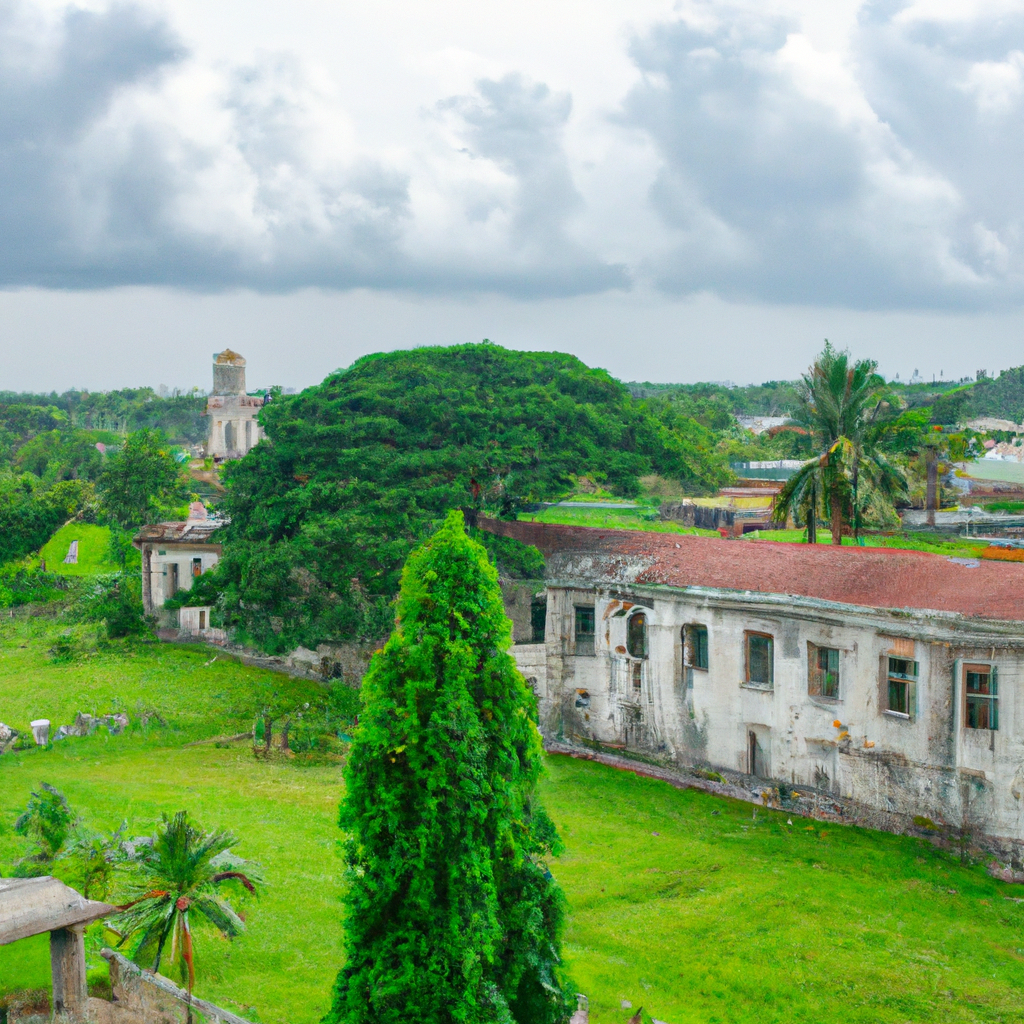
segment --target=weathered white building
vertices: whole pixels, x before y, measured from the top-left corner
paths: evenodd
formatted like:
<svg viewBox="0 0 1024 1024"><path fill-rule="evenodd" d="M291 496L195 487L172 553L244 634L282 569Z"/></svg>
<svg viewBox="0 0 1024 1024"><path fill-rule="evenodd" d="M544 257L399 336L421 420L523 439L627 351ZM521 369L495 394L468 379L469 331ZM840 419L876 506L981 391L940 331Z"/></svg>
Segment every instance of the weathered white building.
<svg viewBox="0 0 1024 1024"><path fill-rule="evenodd" d="M263 396L246 394L245 374L246 360L240 355L227 348L222 352L214 355L213 374L213 390L208 399L206 414L209 418L209 433L206 454L218 461L241 458L264 437L257 416L265 401Z"/></svg>
<svg viewBox="0 0 1024 1024"><path fill-rule="evenodd" d="M950 558L909 551L770 543L480 520L481 527L539 546L548 562L545 642L514 647L518 663L538 693L542 728L549 738L629 750L682 766L698 766L765 780L785 791L797 787L898 817L966 824L1001 840L1024 841L1024 565Z"/></svg>
<svg viewBox="0 0 1024 1024"><path fill-rule="evenodd" d="M175 610L164 609L164 602L184 590L191 590L194 580L214 567L220 559L223 547L214 541L214 534L223 524L221 520L210 517L201 502L194 502L190 507L189 518L184 522L166 522L143 527L133 540L134 546L140 550L142 558L142 591L144 614L157 617L158 625L165 628L172 627L199 635L211 635L210 607L185 607Z"/></svg>

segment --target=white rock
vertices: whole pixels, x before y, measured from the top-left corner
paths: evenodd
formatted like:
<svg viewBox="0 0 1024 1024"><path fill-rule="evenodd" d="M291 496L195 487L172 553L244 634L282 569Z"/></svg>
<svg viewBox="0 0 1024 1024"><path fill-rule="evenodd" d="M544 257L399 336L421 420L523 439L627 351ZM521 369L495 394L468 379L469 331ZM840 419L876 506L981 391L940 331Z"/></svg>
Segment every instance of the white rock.
<svg viewBox="0 0 1024 1024"><path fill-rule="evenodd" d="M45 746L49 740L50 721L45 719L38 719L30 722L30 724L35 742L40 746Z"/></svg>

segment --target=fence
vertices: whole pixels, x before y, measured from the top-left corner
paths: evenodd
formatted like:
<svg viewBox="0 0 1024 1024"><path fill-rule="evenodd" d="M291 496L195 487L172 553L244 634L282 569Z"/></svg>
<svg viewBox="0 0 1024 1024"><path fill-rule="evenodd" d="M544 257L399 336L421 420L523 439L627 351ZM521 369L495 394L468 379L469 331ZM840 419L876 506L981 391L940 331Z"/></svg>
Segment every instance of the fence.
<svg viewBox="0 0 1024 1024"><path fill-rule="evenodd" d="M133 1012L146 1024L179 1024L190 1021L202 1021L208 1024L251 1024L239 1016L187 993L162 976L147 972L114 950L103 949L100 954L108 961L113 995L119 1007Z"/></svg>

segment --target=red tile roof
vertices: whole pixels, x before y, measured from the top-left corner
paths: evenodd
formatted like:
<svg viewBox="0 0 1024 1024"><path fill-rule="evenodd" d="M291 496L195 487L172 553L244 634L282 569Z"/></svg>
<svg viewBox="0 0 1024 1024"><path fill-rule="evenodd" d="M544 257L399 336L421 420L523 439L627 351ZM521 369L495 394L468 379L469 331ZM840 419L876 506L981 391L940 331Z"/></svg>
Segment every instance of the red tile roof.
<svg viewBox="0 0 1024 1024"><path fill-rule="evenodd" d="M721 539L682 535L479 519L479 527L533 544L549 557L589 553L600 557L586 570L592 579L685 587L696 586L815 598L838 603L889 609L931 610L999 620L1024 621L1024 565L989 561L966 565L942 555L902 550ZM563 556L554 560L569 568Z"/></svg>

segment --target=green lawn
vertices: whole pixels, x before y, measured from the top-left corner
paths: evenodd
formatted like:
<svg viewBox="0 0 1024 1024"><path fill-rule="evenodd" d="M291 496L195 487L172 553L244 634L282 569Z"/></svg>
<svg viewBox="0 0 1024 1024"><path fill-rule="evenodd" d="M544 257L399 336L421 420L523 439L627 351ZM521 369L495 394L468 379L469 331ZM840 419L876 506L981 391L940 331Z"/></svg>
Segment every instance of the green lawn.
<svg viewBox="0 0 1024 1024"><path fill-rule="evenodd" d="M322 692L317 683L245 666L230 656L202 646L163 645L156 643L110 643L99 647L90 642L96 635L96 629L75 629L81 644L79 655L71 664L54 664L47 653L60 629L44 619L0 624L0 721L24 731L32 719L49 718L54 732L60 724L71 724L79 710L93 715L125 710L132 719L148 711L156 711L172 725L166 736L177 741L251 729L254 714L267 694L278 690L293 694L296 705Z"/></svg>
<svg viewBox="0 0 1024 1024"><path fill-rule="evenodd" d="M89 575L116 571L118 566L109 560L108 553L110 534L109 528L92 524L72 523L64 526L54 534L40 552L48 571L74 576ZM79 540L78 564L64 564L64 560L73 540Z"/></svg>
<svg viewBox="0 0 1024 1024"><path fill-rule="evenodd" d="M864 546L903 550L914 550L959 557L978 557L981 550L988 546L989 541L922 533L907 533L893 536L864 535ZM778 530L774 531L757 531L744 535L744 540L766 540L780 542L805 543L806 530ZM827 530L818 530L818 544L831 544L831 533ZM843 546L856 546L853 538L843 537Z"/></svg>
<svg viewBox="0 0 1024 1024"><path fill-rule="evenodd" d="M723 1022L1007 1022L1024 1020L1024 906L1005 898L1020 891L989 879L980 867L964 869L920 840L896 837L758 811L755 821L751 807L591 763L550 756L542 795L566 842L565 854L550 865L569 899L566 955L577 988L590 996L593 1024L624 1024L623 999L672 1024ZM249 931L233 944L204 935L198 942L198 993L259 1022L314 1024L325 1010L340 955L340 876L335 819L342 786L339 768L256 762L246 745L183 747L180 739L194 732L227 730L248 714L246 692L260 690L269 674L236 665L207 664L206 651L154 646L114 664L101 655L82 666L59 667L44 662L44 637L24 638L22 629L0 649L0 719L10 706L75 706L61 691L77 687L94 698L98 711L124 691L160 704L175 730L65 741L52 749L0 757L0 865L9 864L22 848L10 825L33 787L43 780L60 787L89 823L111 828L127 817L132 835L151 831L161 815L186 807L203 825L229 827L244 839L239 854L262 862L269 883L264 897L245 906ZM0 986L46 987L49 969L46 941L32 940L0 948Z"/></svg>
<svg viewBox="0 0 1024 1024"><path fill-rule="evenodd" d="M522 513L518 518L525 521L589 527L634 530L679 534L718 536L717 532L684 526L675 522L659 519L657 506L642 506L632 509L575 508L565 506L551 507L536 513Z"/></svg>

